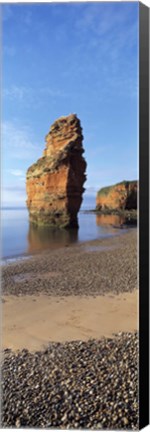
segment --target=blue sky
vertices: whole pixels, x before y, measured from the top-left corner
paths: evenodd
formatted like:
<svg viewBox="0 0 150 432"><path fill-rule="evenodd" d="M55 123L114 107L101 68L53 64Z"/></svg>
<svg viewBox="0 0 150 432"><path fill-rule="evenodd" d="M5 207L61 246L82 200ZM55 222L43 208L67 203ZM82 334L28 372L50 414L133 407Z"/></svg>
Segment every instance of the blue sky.
<svg viewBox="0 0 150 432"><path fill-rule="evenodd" d="M25 190L25 176L27 168L41 156L45 145L45 136L54 120L60 116L76 113L80 119L83 128L85 156L87 163L87 177L85 195L96 195L96 191L102 187L124 180L136 179L138 175L137 169L138 161L138 6L138 2L128 3L96 3L92 3L14 4L2 4L2 44L3 52L2 75L2 190L2 205L17 206L25 204L26 195Z"/></svg>

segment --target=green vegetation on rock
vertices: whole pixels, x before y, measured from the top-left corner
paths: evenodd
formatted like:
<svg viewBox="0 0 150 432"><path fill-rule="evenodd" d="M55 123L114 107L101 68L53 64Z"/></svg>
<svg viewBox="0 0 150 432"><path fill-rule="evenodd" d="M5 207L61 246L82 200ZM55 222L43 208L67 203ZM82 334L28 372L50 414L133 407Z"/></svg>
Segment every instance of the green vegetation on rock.
<svg viewBox="0 0 150 432"><path fill-rule="evenodd" d="M123 185L121 186L125 186L126 190L129 186L130 185L131 185L137 182L136 180L130 181L123 180L123 181L110 186L104 187L100 189L97 193L98 196L102 195L105 196L109 194L111 190L113 190L115 187Z"/></svg>

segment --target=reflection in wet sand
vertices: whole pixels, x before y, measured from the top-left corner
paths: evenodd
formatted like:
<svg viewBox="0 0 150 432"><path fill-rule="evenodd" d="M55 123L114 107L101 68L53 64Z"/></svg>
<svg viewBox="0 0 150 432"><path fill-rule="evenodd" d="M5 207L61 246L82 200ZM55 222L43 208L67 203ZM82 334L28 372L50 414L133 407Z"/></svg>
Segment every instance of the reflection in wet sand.
<svg viewBox="0 0 150 432"><path fill-rule="evenodd" d="M46 227L38 227L31 224L29 225L28 238L27 236L28 242L28 253L32 253L37 251L42 250L49 248L52 248L64 246L68 246L69 244L76 243L78 240L78 231L77 229L63 230L54 230L50 228Z"/></svg>

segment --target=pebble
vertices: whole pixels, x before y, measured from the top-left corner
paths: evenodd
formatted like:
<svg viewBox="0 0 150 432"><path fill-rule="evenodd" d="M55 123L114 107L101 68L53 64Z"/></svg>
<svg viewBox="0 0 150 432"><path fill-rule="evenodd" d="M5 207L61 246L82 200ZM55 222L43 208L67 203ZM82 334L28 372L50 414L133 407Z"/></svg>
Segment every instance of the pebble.
<svg viewBox="0 0 150 432"><path fill-rule="evenodd" d="M49 250L24 261L17 261L11 264L2 267L2 291L3 295L29 295L46 294L50 296L57 296L64 297L70 295L81 295L85 296L104 295L108 293L112 294L117 294L123 292L130 292L137 288L137 230L133 230L130 234L124 234L120 236L109 239L94 241L88 244L104 245L104 250L98 250L94 252L85 252L83 246L72 246L67 250L63 248L53 251ZM105 245L109 245L109 249L105 249Z"/></svg>
<svg viewBox="0 0 150 432"><path fill-rule="evenodd" d="M25 349L15 353L10 350L5 350L3 354L2 377L2 427L56 428L79 429L138 429L138 370L137 366L138 346L138 333L120 333L112 339L90 340L86 342L79 341L62 343L50 343L47 349L33 353Z"/></svg>

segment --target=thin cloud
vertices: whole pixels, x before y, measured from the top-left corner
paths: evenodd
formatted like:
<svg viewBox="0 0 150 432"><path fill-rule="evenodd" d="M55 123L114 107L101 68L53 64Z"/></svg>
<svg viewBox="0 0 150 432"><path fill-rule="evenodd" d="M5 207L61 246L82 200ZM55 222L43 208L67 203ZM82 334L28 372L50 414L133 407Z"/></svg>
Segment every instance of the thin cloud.
<svg viewBox="0 0 150 432"><path fill-rule="evenodd" d="M108 36L108 33L112 34L116 34L116 29L120 29L124 26L130 22L131 11L132 11L134 6L134 14L135 12L135 6L129 5L124 5L124 9L122 14L122 4L120 9L117 4L117 9L114 4L107 3L109 4L95 4L86 4L80 11L80 18L76 19L75 26L78 31L79 29L81 33L90 31L90 33L97 35L100 37ZM136 15L135 18L136 21Z"/></svg>
<svg viewBox="0 0 150 432"><path fill-rule="evenodd" d="M19 86L15 84L11 86L3 89L2 93L4 98L9 100L11 102L17 101L19 103L28 106L32 104L34 108L45 104L45 97L55 100L57 98L70 98L72 94L67 92L62 89L57 88L57 89L49 87L42 87L38 89L38 94L36 89L28 87L23 86Z"/></svg>
<svg viewBox="0 0 150 432"><path fill-rule="evenodd" d="M86 189L85 192L86 195L89 196L95 196L97 192L97 188L92 186L88 186L84 189Z"/></svg>
<svg viewBox="0 0 150 432"><path fill-rule="evenodd" d="M20 177L21 176L22 177L24 173L22 170L16 169L12 169L14 170L10 170L10 173L15 176Z"/></svg>
<svg viewBox="0 0 150 432"><path fill-rule="evenodd" d="M24 19L24 24L28 27L30 27L33 23L33 16L31 10L27 10L25 14L24 15L23 21Z"/></svg>
<svg viewBox="0 0 150 432"><path fill-rule="evenodd" d="M12 19L13 13L12 6L8 5L10 4L6 4L4 5L3 3L2 8L2 17L3 21L6 21L10 19L11 17Z"/></svg>
<svg viewBox="0 0 150 432"><path fill-rule="evenodd" d="M6 158L8 153L9 153L9 157L13 158L11 159L28 160L37 157L37 158L41 156L41 151L43 147L43 143L41 143L41 146L36 144L35 145L34 138L31 131L26 127L19 127L14 123L10 121L5 121L2 125L2 155L5 159Z"/></svg>
<svg viewBox="0 0 150 432"><path fill-rule="evenodd" d="M40 89L39 92L45 96L46 94L51 96L55 98L56 97L64 98L69 97L71 97L71 93L69 93L65 91L62 89L53 89L49 87L44 87Z"/></svg>
<svg viewBox="0 0 150 432"><path fill-rule="evenodd" d="M17 185L13 186L7 186L3 188L4 193L7 192L12 192L22 194L22 191L24 194L25 190L25 186L23 185Z"/></svg>
<svg viewBox="0 0 150 432"><path fill-rule="evenodd" d="M125 96L132 97L137 97L138 89L138 76L135 75L138 70L138 29L137 10L136 5L124 4L122 11L122 6L117 5L117 9L113 4L101 4L87 5L81 9L80 17L76 20L75 25L76 31L80 33L80 41L78 47L79 52L85 53L82 55L83 63L88 65L88 70L96 77L95 65L100 69L103 82L103 87L97 79L97 87L99 87L101 96L109 98L110 92L117 92L117 95L121 97ZM133 52L137 47L137 57L133 56ZM87 36L90 32L90 40L87 46ZM91 61L89 67L89 58L94 58L96 61ZM125 52L125 56L121 56L123 52ZM82 68L82 63L79 67ZM130 19L132 15L134 18ZM134 60L130 61L132 57Z"/></svg>
<svg viewBox="0 0 150 432"><path fill-rule="evenodd" d="M30 98L31 93L29 88L24 87L22 86L12 85L12 86L8 88L4 88L3 92L3 96L12 100L17 99L15 100L23 101L24 103L25 98Z"/></svg>
<svg viewBox="0 0 150 432"><path fill-rule="evenodd" d="M25 206L26 199L26 195L25 188L23 187L18 186L16 187L4 187L1 192L1 203L2 207L8 205L12 205L14 206L19 205L21 204Z"/></svg>

